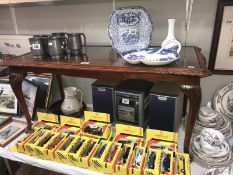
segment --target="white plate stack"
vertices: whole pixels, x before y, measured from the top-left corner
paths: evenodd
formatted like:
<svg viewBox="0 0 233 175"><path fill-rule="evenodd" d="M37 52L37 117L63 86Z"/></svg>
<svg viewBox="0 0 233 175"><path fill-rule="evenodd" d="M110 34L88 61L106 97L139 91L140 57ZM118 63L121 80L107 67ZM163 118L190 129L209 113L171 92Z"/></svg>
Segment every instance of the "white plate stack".
<svg viewBox="0 0 233 175"><path fill-rule="evenodd" d="M218 131L208 128L206 128L201 131L200 135L198 135L194 136L191 142L190 153L194 160L196 162L202 166L208 168L217 168L231 165L231 164L233 160L231 147L228 142L224 139L224 135Z"/></svg>
<svg viewBox="0 0 233 175"><path fill-rule="evenodd" d="M204 175L232 175L233 171L232 173L232 170L230 166L229 167L215 168L210 169L205 172Z"/></svg>
<svg viewBox="0 0 233 175"><path fill-rule="evenodd" d="M228 140L231 138L232 134L232 125L230 121L230 120L220 113L212 109L211 106L210 102L209 101L206 107L202 107L199 112L199 116L197 120L196 121L193 132L195 133L193 134L199 134L202 129L205 128L211 128L219 131L224 135L226 140Z"/></svg>

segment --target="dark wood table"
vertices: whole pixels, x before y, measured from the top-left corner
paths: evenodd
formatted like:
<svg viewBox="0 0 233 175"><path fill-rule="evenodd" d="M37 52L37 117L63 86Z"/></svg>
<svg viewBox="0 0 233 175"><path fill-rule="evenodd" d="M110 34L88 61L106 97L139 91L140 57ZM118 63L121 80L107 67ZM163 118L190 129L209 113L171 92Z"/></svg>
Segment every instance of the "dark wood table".
<svg viewBox="0 0 233 175"><path fill-rule="evenodd" d="M31 118L26 105L22 91L22 82L28 72L39 73L51 73L57 77L60 85L60 90L63 98L64 98L63 89L62 91L61 75L102 79L141 79L153 82L165 81L177 83L185 94L189 102L189 109L187 123L185 131L184 152L188 153L190 141L194 125L199 111L201 100L200 78L211 75L210 71L206 67L206 62L204 57L198 48L194 47L183 47L181 51L181 58L177 61L165 66L147 66L142 64L134 65L125 62L123 58L108 46L88 46L86 55L77 57L65 58L61 60L53 60L49 59L39 60L33 60L31 55L27 54L11 59L4 60L2 64L4 66L8 66L10 76L9 77L10 83L15 94L26 117L28 126L28 131L31 131Z"/></svg>

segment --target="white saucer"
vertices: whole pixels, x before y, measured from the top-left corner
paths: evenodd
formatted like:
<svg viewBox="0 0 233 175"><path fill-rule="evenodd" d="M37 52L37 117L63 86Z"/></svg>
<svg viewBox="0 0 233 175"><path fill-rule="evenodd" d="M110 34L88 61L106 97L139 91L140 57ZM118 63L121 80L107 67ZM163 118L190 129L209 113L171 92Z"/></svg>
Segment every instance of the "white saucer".
<svg viewBox="0 0 233 175"><path fill-rule="evenodd" d="M231 168L229 167L224 167L220 168L213 168L208 170L203 174L206 175L231 175Z"/></svg>
<svg viewBox="0 0 233 175"><path fill-rule="evenodd" d="M198 135L199 136L195 137L193 142L194 144L194 146L199 153L206 156L206 157L217 158L226 156L229 153L230 149L229 144L225 141L224 141L219 149L218 153L208 153L203 151L200 144L200 136Z"/></svg>

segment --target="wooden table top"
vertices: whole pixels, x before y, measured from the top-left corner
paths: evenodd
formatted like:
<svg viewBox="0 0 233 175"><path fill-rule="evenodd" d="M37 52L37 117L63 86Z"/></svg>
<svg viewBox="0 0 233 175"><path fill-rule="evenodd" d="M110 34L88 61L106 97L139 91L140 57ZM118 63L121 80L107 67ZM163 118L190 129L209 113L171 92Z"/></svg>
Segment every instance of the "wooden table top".
<svg viewBox="0 0 233 175"><path fill-rule="evenodd" d="M204 77L210 75L210 72L207 68L205 59L198 48L194 47L182 47L179 60L175 61L170 64L162 66L148 66L143 64L139 64L135 65L127 63L122 57L113 50L111 46L89 46L85 49L87 50L86 54L88 58L88 60L85 59L85 57L74 57L66 58L58 60L47 59L39 60L33 59L31 53L27 54L11 59L5 59L2 64L2 66L9 66L11 72L31 72L61 72L61 74L71 75L76 72L84 71L88 72L92 71L94 72L115 73L119 72L135 74L143 73L157 75L155 74L165 75L179 75L199 77L199 78Z"/></svg>

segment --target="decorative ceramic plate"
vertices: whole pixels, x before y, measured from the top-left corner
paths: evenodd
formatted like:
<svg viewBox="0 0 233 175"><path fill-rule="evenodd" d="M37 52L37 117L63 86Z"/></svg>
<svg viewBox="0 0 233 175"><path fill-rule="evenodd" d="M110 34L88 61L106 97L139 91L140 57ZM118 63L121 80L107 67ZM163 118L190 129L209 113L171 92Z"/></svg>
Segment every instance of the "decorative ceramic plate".
<svg viewBox="0 0 233 175"><path fill-rule="evenodd" d="M132 64L136 64L143 63L147 65L164 65L169 64L174 61L178 59L179 59L180 56L179 53L181 49L181 44L176 40L170 40L170 42L167 42L165 46L160 49L155 48L151 48L140 50L122 53L121 55L123 58L123 59Z"/></svg>
<svg viewBox="0 0 233 175"><path fill-rule="evenodd" d="M199 155L194 152L193 148L190 149L190 154L194 159L194 161L200 165L200 166L208 168L217 168L225 166L227 166L231 165L231 164L233 160L233 158L231 154L229 154L224 160L220 160L219 162L219 159L213 158L212 161L208 161L204 159Z"/></svg>
<svg viewBox="0 0 233 175"><path fill-rule="evenodd" d="M108 28L108 33L110 38L112 42L112 47L120 53L123 53L129 51L148 48L151 42L151 39L153 31L153 26L148 12L142 7L137 6L134 6L130 7L125 7L119 8L114 11L110 17L110 20Z"/></svg>
<svg viewBox="0 0 233 175"><path fill-rule="evenodd" d="M215 168L207 170L204 174L205 175L231 175L231 167L222 167L220 168Z"/></svg>
<svg viewBox="0 0 233 175"><path fill-rule="evenodd" d="M194 140L194 146L199 153L207 157L213 158L217 158L226 156L229 153L230 149L229 145L225 140L222 144L220 148L218 153L210 154L212 155L208 154L202 150L200 143L200 136L198 135Z"/></svg>
<svg viewBox="0 0 233 175"><path fill-rule="evenodd" d="M223 114L232 120L233 120L233 81L222 88L216 91L214 98L214 102L213 102L215 110L216 110Z"/></svg>

